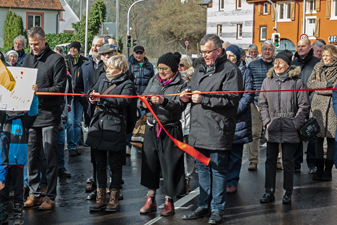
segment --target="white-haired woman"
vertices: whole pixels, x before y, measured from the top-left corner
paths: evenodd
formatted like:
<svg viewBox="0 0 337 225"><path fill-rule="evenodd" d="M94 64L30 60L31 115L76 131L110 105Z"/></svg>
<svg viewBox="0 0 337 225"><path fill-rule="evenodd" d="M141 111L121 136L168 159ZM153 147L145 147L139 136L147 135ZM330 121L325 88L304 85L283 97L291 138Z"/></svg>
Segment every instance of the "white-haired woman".
<svg viewBox="0 0 337 225"><path fill-rule="evenodd" d="M91 104L97 102L97 107L89 125L88 137L86 143L91 146L95 153L97 169L97 179L98 183L96 203L90 207L90 211L99 211L105 207L107 212L113 212L117 210L118 204L118 199L122 177L122 160L125 153L126 127L126 121L124 115L124 111L133 99L126 98L90 97L89 100ZM130 80L127 72L128 68L128 64L124 55L117 55L110 58L107 62L106 72L102 74L97 82L88 94L97 95L101 94L120 95L131 95L135 92L133 82ZM107 160L109 164L111 180L110 187L110 198L107 205L106 200L107 172L106 174Z"/></svg>
<svg viewBox="0 0 337 225"><path fill-rule="evenodd" d="M13 46L12 50L15 50L18 54L17 64L21 66L25 58L26 54L24 48L25 48L27 43L27 39L22 35L20 35L16 37L13 42L14 42L14 48Z"/></svg>
<svg viewBox="0 0 337 225"><path fill-rule="evenodd" d="M11 50L7 52L8 59L8 63L12 66L22 66L17 63L18 57L18 53L16 51L12 50Z"/></svg>

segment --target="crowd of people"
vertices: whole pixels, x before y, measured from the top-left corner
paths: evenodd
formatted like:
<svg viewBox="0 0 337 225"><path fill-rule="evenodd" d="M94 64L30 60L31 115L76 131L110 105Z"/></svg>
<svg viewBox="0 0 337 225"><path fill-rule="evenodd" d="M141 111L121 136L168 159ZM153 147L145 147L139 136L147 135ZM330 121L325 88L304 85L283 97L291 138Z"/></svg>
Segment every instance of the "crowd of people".
<svg viewBox="0 0 337 225"><path fill-rule="evenodd" d="M3 209L2 223L8 222L10 203L9 193L12 187L14 191L13 209L15 224L23 224L22 209L39 205L39 210L50 210L55 206L57 177L68 178L72 176L65 167L65 141L70 156L75 157L82 153L76 148L81 142L90 148L93 173L87 180L88 200L95 200L89 211L115 212L118 208L118 201L124 198L120 189L123 182L122 167L133 148L142 153L142 160L140 184L147 189L147 198L140 210L141 215L157 211L156 193L159 188L160 177L164 177L165 204L159 215L170 216L175 215L174 198L189 194L192 175L197 168L200 191L198 207L190 213L183 215L182 220L191 220L209 216L209 224L219 224L223 222L227 193L234 193L238 189L243 153L247 150L249 161L248 171L257 171L260 137L266 142L265 192L259 202L266 203L275 201L276 169L284 171L283 190L283 204L290 204L293 188L294 173L300 172L304 151L312 180L332 180L332 167L335 162L337 118L337 91L326 90L289 92L281 90L300 89L320 89L337 87L337 48L318 39L311 45L309 38L298 41L296 54L286 49L277 53L274 44L269 40L263 42L260 55L256 44L250 44L247 54L242 48L221 40L217 35L206 34L200 42L200 58L193 60L187 55L168 52L159 57L155 67L148 61L144 46L135 46L129 59L120 53L116 41L99 35L92 38L91 55L87 58L81 55L81 44L75 41L70 44L69 54L64 55L62 47L51 49L46 41L44 30L40 27L32 27L28 34L30 53L26 54L24 50L27 40L22 36L15 37L13 49L0 56L6 66L19 66L38 69L36 84L32 87L35 92L47 92L87 94L91 97L53 96L35 95L29 112L0 111L0 139L2 167L0 172L0 203ZM309 117L316 117L321 131L310 141L301 141L298 131ZM130 140L137 120L146 118L146 126L142 148L132 146ZM210 160L208 166L181 150L171 141L170 136L191 146ZM104 95L145 95L147 100L128 98L111 98ZM87 132L87 138L83 142L83 131ZM211 93L217 91L232 91L227 93ZM278 90L278 92L263 92L269 90ZM29 196L24 200L25 192Z"/></svg>

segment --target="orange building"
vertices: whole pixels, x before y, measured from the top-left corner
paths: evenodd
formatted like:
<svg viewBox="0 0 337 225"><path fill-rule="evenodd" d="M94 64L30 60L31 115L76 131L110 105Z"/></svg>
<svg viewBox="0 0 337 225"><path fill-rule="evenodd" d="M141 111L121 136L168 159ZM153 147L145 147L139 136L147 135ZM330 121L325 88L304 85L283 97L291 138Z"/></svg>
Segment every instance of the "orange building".
<svg viewBox="0 0 337 225"><path fill-rule="evenodd" d="M266 0L247 0L247 3L251 3L254 4L253 42L261 49L261 46L264 41L270 39L275 30L275 19L277 19L277 32L280 33L281 41L280 47L277 49L280 50L287 49L295 51L297 43L303 33L307 34L312 42L316 40L317 38L322 39L328 44L337 44L337 0L320 0L286 1L278 1L272 0L276 7L278 15L275 15L274 7ZM302 12L304 7L305 13Z"/></svg>

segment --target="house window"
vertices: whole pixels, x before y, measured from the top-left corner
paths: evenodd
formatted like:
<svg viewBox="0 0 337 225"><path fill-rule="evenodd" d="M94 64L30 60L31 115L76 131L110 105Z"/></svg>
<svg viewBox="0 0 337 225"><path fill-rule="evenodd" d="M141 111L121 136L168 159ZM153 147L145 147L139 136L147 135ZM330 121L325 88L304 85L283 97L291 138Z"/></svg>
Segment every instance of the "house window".
<svg viewBox="0 0 337 225"><path fill-rule="evenodd" d="M278 10L279 16L278 14L279 21L291 21L290 17L291 3L280 3L282 4L278 4Z"/></svg>
<svg viewBox="0 0 337 225"><path fill-rule="evenodd" d="M331 3L331 19L335 19L336 21L337 17L337 0L333 0Z"/></svg>
<svg viewBox="0 0 337 225"><path fill-rule="evenodd" d="M241 9L242 5L242 0L236 0L236 9Z"/></svg>
<svg viewBox="0 0 337 225"><path fill-rule="evenodd" d="M265 26L260 26L260 42L263 42L267 40L267 27Z"/></svg>
<svg viewBox="0 0 337 225"><path fill-rule="evenodd" d="M32 27L39 26L43 29L44 29L44 13L32 12L26 12L26 31L28 32Z"/></svg>
<svg viewBox="0 0 337 225"><path fill-rule="evenodd" d="M225 0L219 0L219 10L223 10L224 8Z"/></svg>
<svg viewBox="0 0 337 225"><path fill-rule="evenodd" d="M217 27L217 35L220 37L222 37L222 25L218 24Z"/></svg>
<svg viewBox="0 0 337 225"><path fill-rule="evenodd" d="M238 39L242 39L242 24L237 24L237 33L236 38Z"/></svg>
<svg viewBox="0 0 337 225"><path fill-rule="evenodd" d="M315 34L315 17L307 17L306 20L306 34L310 37L308 38L313 38Z"/></svg>
<svg viewBox="0 0 337 225"><path fill-rule="evenodd" d="M308 0L306 6L306 14L309 14L316 13L315 8L315 0Z"/></svg>
<svg viewBox="0 0 337 225"><path fill-rule="evenodd" d="M263 6L263 14L266 15L268 14L268 3L264 3Z"/></svg>

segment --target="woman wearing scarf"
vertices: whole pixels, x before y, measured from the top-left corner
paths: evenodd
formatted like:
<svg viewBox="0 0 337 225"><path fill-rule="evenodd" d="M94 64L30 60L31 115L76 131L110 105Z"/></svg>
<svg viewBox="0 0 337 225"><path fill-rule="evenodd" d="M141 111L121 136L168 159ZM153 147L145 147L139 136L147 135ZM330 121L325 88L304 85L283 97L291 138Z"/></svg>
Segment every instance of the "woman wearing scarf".
<svg viewBox="0 0 337 225"><path fill-rule="evenodd" d="M293 187L294 161L294 147L300 140L297 130L302 127L309 112L310 105L309 104L308 92L303 91L295 92L286 92L281 90L292 90L296 84L296 89L302 89L306 88L304 82L298 78L301 72L300 67L295 66L291 66L292 54L289 50L284 50L276 55L274 62L274 67L268 71L267 76L264 80L262 86L261 91L270 90L277 90L281 92L261 92L259 96L258 103L260 110L261 118L265 129L264 138L267 142L267 147L265 169L265 193L260 200L261 203L267 203L275 201L274 192L275 194L276 168L277 157L279 150L279 144L281 144L282 150L282 158L284 170L283 177L283 204L290 204Z"/></svg>
<svg viewBox="0 0 337 225"><path fill-rule="evenodd" d="M312 109L310 115L315 117L320 127L320 131L317 135L315 148L317 172L313 177L314 180L332 180L332 171L334 156L334 141L337 124L337 119L333 109L332 98L332 90L328 91L315 91L314 94L311 105ZM307 84L308 88L333 88L337 83L337 48L333 45L326 45L323 49L322 60L316 64L312 73L308 80ZM325 162L324 161L323 144L324 138L327 138L327 156Z"/></svg>
<svg viewBox="0 0 337 225"><path fill-rule="evenodd" d="M237 120L235 133L232 148L230 153L228 171L228 176L227 193L233 193L237 191L237 189L239 178L242 162L243 145L246 143L252 142L252 124L250 104L253 103L255 94L254 92L248 92L243 94L239 102L237 114ZM232 62L238 66L243 76L243 91L249 91L254 90L254 86L252 74L250 70L246 67L244 61L240 59L241 57L241 52L239 47L235 45L231 45L226 48L226 54L228 59Z"/></svg>
<svg viewBox="0 0 337 225"><path fill-rule="evenodd" d="M160 127L149 110L147 108L145 104L140 101L138 105L141 110L146 110L147 123L142 154L141 184L148 188L147 200L145 204L140 210L141 215L157 210L156 199L155 201L156 191L159 187L160 177L160 170L164 178L165 198L165 204L160 214L162 216L169 216L175 213L173 202L173 198L185 193L184 158L184 152L180 150ZM180 92L181 86L185 81L181 77L181 75L178 70L181 55L178 53L166 53L159 58L157 63L158 73L149 81L148 85L143 94L144 95L165 95ZM182 113L185 108L185 104L181 102L178 95L176 96L154 96L149 99L151 107L158 118L170 135L180 141L183 140L182 130L180 121Z"/></svg>
<svg viewBox="0 0 337 225"><path fill-rule="evenodd" d="M90 97L89 100L91 104L97 103L96 109L89 125L88 136L86 142L94 151L97 168L97 178L98 186L97 190L96 203L90 207L90 211L98 211L106 207L106 212L112 212L117 211L120 188L122 177L122 164L123 154L125 154L126 124L124 113L125 108L131 103L132 98L117 98L95 97ZM105 94L114 95L133 95L135 87L127 72L128 66L125 56L119 55L108 58L106 71L100 77L97 82L89 93L93 95ZM106 200L107 172L106 173L107 163L109 163L111 180L110 187L110 198L107 205Z"/></svg>

